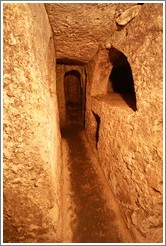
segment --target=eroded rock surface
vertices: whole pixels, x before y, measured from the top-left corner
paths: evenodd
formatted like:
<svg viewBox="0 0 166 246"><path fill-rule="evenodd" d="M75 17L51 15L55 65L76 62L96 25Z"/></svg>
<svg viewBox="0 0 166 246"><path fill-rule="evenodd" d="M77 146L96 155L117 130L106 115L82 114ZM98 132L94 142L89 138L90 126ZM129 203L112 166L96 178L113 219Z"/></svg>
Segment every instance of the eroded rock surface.
<svg viewBox="0 0 166 246"><path fill-rule="evenodd" d="M113 66L112 61L112 52L107 49L101 48L88 65L87 109L86 114L86 131L93 147L97 154L106 177L119 200L120 205L125 215L125 219L129 229L134 232L138 241L147 242L162 242L163 233L162 232L162 186L163 182L162 177L163 168L162 161L162 104L162 33L162 4L144 4L137 17L127 24L126 28L119 31L119 40L115 34L112 38L112 44L119 52L123 52L131 66L133 80L135 89L137 110L135 112L122 94L107 90L111 83L110 76ZM96 133L98 130L98 134L97 149L96 148ZM95 115L100 118L100 126L96 119ZM121 77L122 84L125 80Z"/></svg>
<svg viewBox="0 0 166 246"><path fill-rule="evenodd" d="M3 97L4 103L4 116L3 120L4 126L4 147L3 151L4 155L3 169L4 177L4 242L8 243L10 242L15 243L55 242L61 240L61 231L60 192L59 179L61 154L60 151L60 137L58 121L58 115L55 83L55 71L54 56L55 54L51 28L49 24L47 15L44 6L40 4L5 4L4 5L4 93Z"/></svg>

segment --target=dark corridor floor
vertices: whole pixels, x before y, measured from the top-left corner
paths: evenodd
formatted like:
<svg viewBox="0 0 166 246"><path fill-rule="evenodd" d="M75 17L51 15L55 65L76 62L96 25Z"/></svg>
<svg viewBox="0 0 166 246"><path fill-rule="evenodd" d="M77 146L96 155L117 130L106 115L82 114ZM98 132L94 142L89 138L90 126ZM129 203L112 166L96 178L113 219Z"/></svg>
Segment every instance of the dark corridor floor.
<svg viewBox="0 0 166 246"><path fill-rule="evenodd" d="M65 205L66 214L70 213L71 215L69 219L65 218L63 223L68 223L68 225L71 229L71 239L65 235L69 232L65 224L64 237L68 238L67 241L71 240L72 243L111 243L128 242L130 241L130 237L128 237L121 223L117 209L107 185L103 180L100 169L87 141L83 130L78 126L72 125L62 131L62 137L65 142L68 149L67 152L67 157L64 166L68 171L68 175L65 179L69 178L70 187L64 198L66 202ZM67 201L67 195L71 197Z"/></svg>

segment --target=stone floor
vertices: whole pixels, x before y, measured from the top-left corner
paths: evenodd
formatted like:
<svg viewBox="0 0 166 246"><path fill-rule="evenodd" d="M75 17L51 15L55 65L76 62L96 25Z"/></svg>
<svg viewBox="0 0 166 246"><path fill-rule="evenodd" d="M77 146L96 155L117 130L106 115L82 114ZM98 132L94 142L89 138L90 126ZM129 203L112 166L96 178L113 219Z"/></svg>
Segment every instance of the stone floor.
<svg viewBox="0 0 166 246"><path fill-rule="evenodd" d="M96 158L93 153L88 143L83 129L79 125L73 124L62 130L62 139L65 143L65 150L62 151L66 153L64 164L64 171L66 174L64 178L64 185L65 189L64 194L64 223L64 241L74 243L111 243L132 242L131 236L127 230L121 218L120 212L109 187L105 180L102 172Z"/></svg>

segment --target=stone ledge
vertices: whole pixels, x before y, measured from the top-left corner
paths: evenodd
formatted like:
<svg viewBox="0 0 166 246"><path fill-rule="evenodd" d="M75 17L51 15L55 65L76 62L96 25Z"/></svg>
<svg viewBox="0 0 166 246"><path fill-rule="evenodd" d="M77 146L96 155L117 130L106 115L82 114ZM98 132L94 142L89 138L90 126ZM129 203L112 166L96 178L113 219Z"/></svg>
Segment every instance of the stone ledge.
<svg viewBox="0 0 166 246"><path fill-rule="evenodd" d="M129 107L120 94L116 93L110 93L106 95L99 95L91 97L91 108L95 113L100 114L102 114L101 113L105 107L115 108L120 111L122 110L125 111L130 114L133 113L133 110Z"/></svg>

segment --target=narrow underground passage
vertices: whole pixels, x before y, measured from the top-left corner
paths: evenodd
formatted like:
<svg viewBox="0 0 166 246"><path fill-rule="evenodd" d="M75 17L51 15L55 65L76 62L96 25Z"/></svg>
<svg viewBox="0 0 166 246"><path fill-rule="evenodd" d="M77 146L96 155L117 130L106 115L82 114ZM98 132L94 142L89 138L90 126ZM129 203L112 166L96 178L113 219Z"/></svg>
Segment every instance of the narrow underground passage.
<svg viewBox="0 0 166 246"><path fill-rule="evenodd" d="M114 199L107 187L108 181L117 199L126 223L136 242L159 243L163 242L163 213L162 136L163 123L162 114L162 27L163 4L146 4L142 6L127 4L45 4L17 4L3 3L4 37L4 117L3 160L4 164L3 173L3 217L4 231L2 237L5 243L48 243L71 242L128 242L123 232ZM114 86L114 82L123 82L123 76L118 80L118 74L126 69L125 77L130 78L131 69L127 69L127 60L132 65L138 106L137 113L133 87L127 83L128 91L121 91L121 87ZM89 146L83 127L74 123L84 122L82 114L85 98L87 94L86 103L86 133L90 140L94 153L99 154L103 171L105 175L105 181L101 174L101 170ZM112 62L114 41L117 48L123 51L127 58L119 60L121 53L115 49L116 60ZM65 104L64 77L73 83L66 92L68 99ZM68 188L62 210L62 190L63 180ZM122 29L118 31L116 25L120 16L125 22ZM62 133L63 139L61 139L59 121L63 127L66 122L66 107L68 124ZM76 88L80 91L75 98L71 97L71 88ZM107 92L107 84L113 85L113 91ZM62 239L61 226L65 226L63 235L66 240ZM80 74L73 72L68 73L70 69L77 69ZM66 155L61 155L61 142L63 142L63 150ZM63 179L63 165L67 170ZM78 111L75 110L75 104L80 105ZM128 99L133 99L130 105L127 104ZM65 209L65 213L62 222L62 214ZM63 164L60 157L65 157ZM95 117L94 112L101 118ZM128 107L133 106L133 111ZM77 117L81 112L81 118Z"/></svg>
<svg viewBox="0 0 166 246"><path fill-rule="evenodd" d="M121 216L107 182L106 181L95 156L86 137L83 125L78 121L76 122L74 118L70 119L70 120L65 128L61 129L63 156L64 182L63 201L64 205L63 206L64 213L63 218L63 223L64 229L63 238L64 242L81 243L112 243L129 242L131 239L121 219ZM96 146L99 139L99 130L100 120L99 116L95 114L94 116L97 122L96 136ZM76 92L80 93L79 90L72 89L71 94ZM70 114L70 110L66 112ZM71 79L67 82L70 83Z"/></svg>
<svg viewBox="0 0 166 246"><path fill-rule="evenodd" d="M64 203L64 220L63 224L65 228L63 237L65 242L80 243L117 243L130 241L121 221L120 215L107 184L100 169L99 165L93 153L90 148L83 129L79 126L71 126L71 125L62 130L62 141L63 141L66 154L65 160L63 164L66 173L64 183L65 188ZM66 214L70 214L70 217ZM70 232L68 228L70 228Z"/></svg>
<svg viewBox="0 0 166 246"><path fill-rule="evenodd" d="M69 123L80 122L81 124L82 118L82 91L80 78L80 74L79 72L75 70L71 70L71 71L66 72L64 78L64 84L65 96L66 108L66 112L67 122Z"/></svg>

